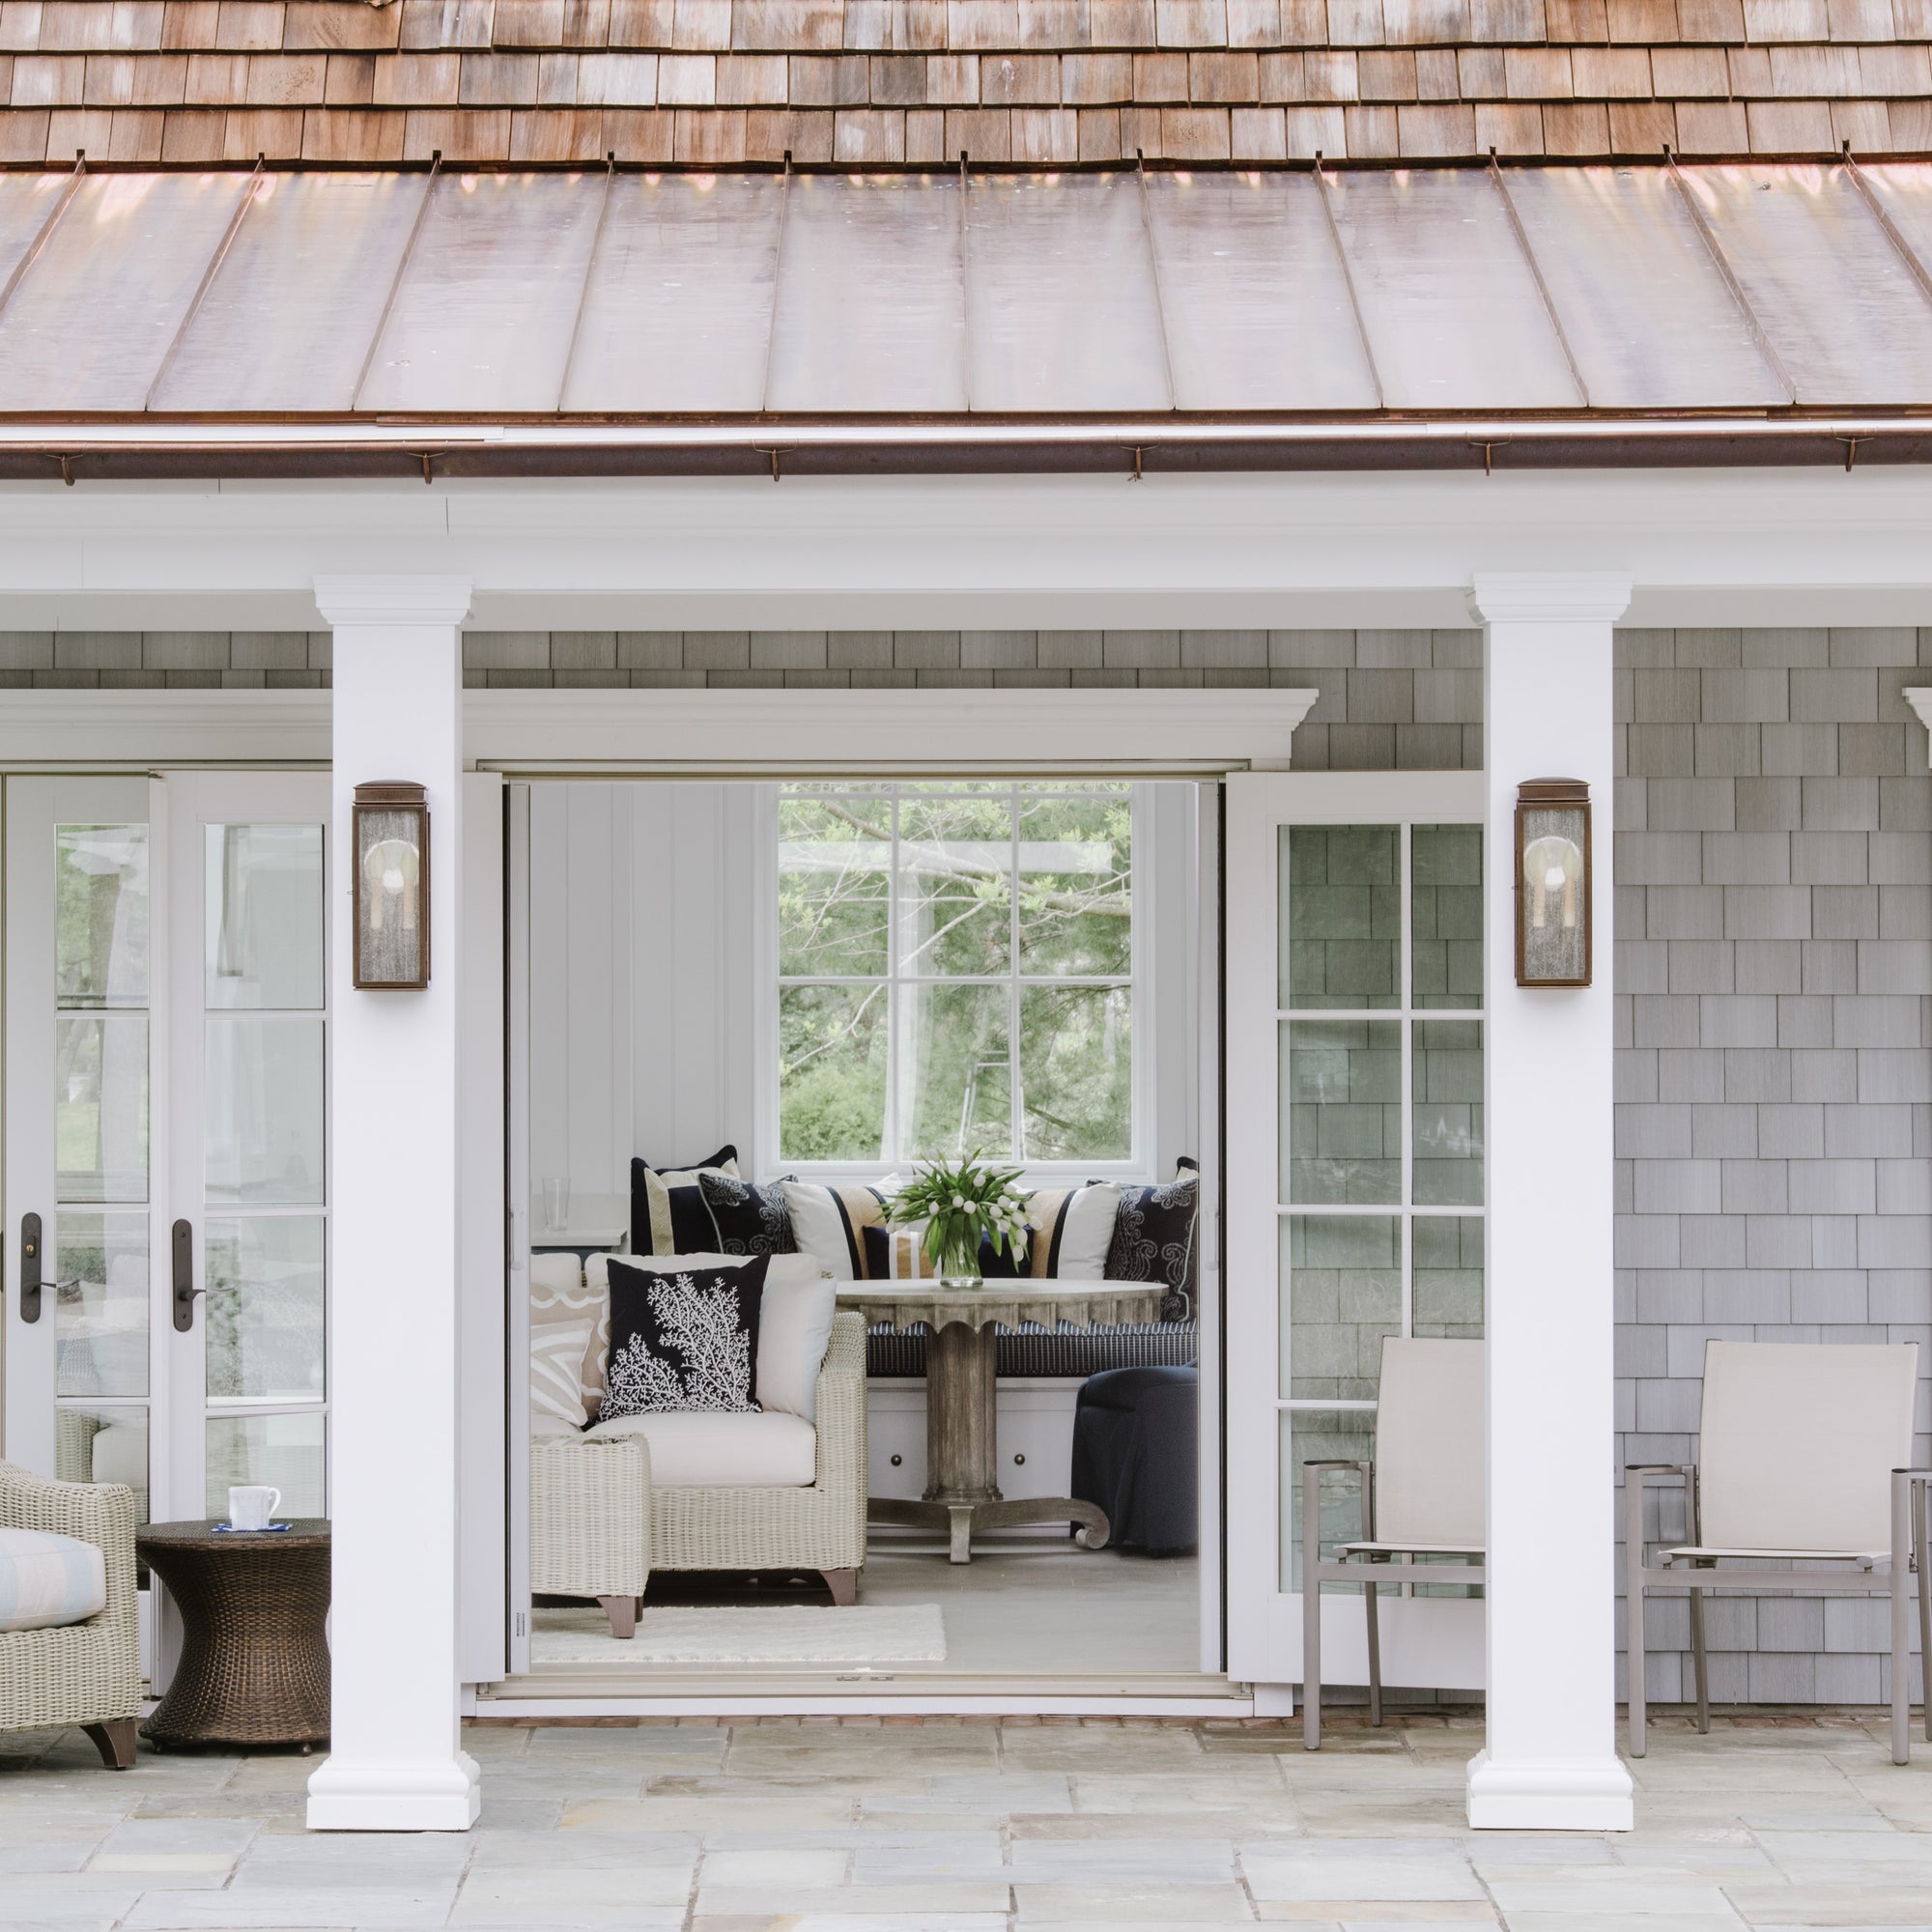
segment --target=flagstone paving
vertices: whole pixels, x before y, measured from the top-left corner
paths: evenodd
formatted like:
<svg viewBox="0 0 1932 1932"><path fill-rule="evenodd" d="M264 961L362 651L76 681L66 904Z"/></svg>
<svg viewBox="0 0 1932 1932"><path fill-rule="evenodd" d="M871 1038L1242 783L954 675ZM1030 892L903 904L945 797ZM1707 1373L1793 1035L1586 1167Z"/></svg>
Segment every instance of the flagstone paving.
<svg viewBox="0 0 1932 1932"><path fill-rule="evenodd" d="M582 1725L470 1724L465 1738L486 1772L481 1823L465 1835L309 1834L302 1828L303 1785L319 1760L280 1754L143 1755L132 1773L106 1773L76 1732L0 1736L0 1932L270 1927L329 1932L445 1926L554 1932L614 1926L724 1932L996 1932L1114 1926L1151 1932L1293 1920L1303 1931L1401 1927L1403 1932L1743 1932L1746 1927L1932 1927L1932 1746L1893 1768L1877 1713L1719 1719L1707 1739L1668 1717L1655 1726L1651 1756L1637 1765L1637 1830L1628 1834L1471 1833L1463 1820L1463 1766L1481 1739L1476 1719L1398 1718L1379 1733L1344 1715L1312 1756L1293 1723L1015 1719L667 1720Z"/></svg>

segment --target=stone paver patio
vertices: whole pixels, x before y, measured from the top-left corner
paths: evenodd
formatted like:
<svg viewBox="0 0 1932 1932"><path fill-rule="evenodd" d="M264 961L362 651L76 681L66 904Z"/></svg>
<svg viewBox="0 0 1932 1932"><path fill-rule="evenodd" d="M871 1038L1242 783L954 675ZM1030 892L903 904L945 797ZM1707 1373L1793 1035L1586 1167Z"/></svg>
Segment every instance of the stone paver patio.
<svg viewBox="0 0 1932 1932"><path fill-rule="evenodd" d="M1378 1734L1345 1719L1312 1757L1291 1724L1055 1719L670 1720L569 1726L472 1723L466 1740L486 1769L484 1817L468 1836L318 1835L301 1829L302 1787L317 1759L286 1755L149 1755L128 1775L103 1772L78 1733L0 1737L0 1927L114 1928L677 1927L689 1932L997 1932L1033 1925L1124 1926L1142 1932L1282 1920L1316 1926L1508 1927L1510 1932L1739 1932L1743 1926L1932 1926L1932 1747L1906 1769L1892 1767L1874 1713L1720 1720L1708 1740L1666 1718L1638 1776L1638 1830L1627 1835L1469 1833L1462 1819L1463 1765L1480 1741L1475 1719L1401 1719Z"/></svg>

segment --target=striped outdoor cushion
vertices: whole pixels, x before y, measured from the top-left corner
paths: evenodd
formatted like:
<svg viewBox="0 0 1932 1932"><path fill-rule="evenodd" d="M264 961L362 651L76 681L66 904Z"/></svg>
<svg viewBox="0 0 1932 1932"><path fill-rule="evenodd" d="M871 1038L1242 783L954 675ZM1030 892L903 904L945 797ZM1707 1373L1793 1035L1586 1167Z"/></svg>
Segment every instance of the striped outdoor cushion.
<svg viewBox="0 0 1932 1932"><path fill-rule="evenodd" d="M75 1624L101 1611L107 1600L102 1550L94 1545L60 1535L0 1526L0 1634Z"/></svg>

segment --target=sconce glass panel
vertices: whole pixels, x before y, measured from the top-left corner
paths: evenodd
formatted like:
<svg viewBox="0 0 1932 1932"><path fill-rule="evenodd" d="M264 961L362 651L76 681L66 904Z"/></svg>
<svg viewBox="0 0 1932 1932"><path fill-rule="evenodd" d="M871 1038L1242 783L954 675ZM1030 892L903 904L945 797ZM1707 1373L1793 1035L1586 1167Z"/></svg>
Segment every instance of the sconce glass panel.
<svg viewBox="0 0 1932 1932"><path fill-rule="evenodd" d="M426 982L424 913L428 894L421 848L427 818L420 810L362 809L356 813L356 862L358 872L357 984L364 986L418 986Z"/></svg>
<svg viewBox="0 0 1932 1932"><path fill-rule="evenodd" d="M1524 806L1519 814L1521 828L1519 921L1520 954L1520 983L1587 983L1589 976L1588 918L1589 904L1587 808L1581 805Z"/></svg>

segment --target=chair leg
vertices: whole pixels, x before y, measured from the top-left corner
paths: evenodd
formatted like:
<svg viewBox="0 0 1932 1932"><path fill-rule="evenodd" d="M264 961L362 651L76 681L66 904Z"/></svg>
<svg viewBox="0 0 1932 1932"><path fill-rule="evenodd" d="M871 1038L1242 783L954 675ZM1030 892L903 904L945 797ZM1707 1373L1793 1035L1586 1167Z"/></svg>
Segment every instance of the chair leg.
<svg viewBox="0 0 1932 1932"><path fill-rule="evenodd" d="M117 1770L132 1769L136 1762L136 1737L138 1720L132 1717L86 1724L82 1728L95 1745L105 1767Z"/></svg>
<svg viewBox="0 0 1932 1932"><path fill-rule="evenodd" d="M640 1600L634 1596L599 1596L597 1601L608 1616L612 1636L618 1639L631 1639L635 1636L636 1621Z"/></svg>
<svg viewBox="0 0 1932 1932"><path fill-rule="evenodd" d="M1316 1470L1303 1468L1302 1578L1304 1747L1311 1752L1319 1749L1321 1742L1321 1660L1319 1501Z"/></svg>
<svg viewBox="0 0 1932 1932"><path fill-rule="evenodd" d="M1690 1609L1696 1708L1696 1724L1699 1735L1709 1735L1710 1718L1708 1684L1708 1661L1705 1631L1704 1595L1701 1589L1693 1586L1690 1590ZM1697 1563L1692 1569L1709 1568L1707 1564Z"/></svg>
<svg viewBox="0 0 1932 1932"><path fill-rule="evenodd" d="M1904 1766L1910 1759L1910 1609L1911 1571L1917 1539L1911 1479L1904 1470L1892 1472L1890 1499L1891 1530L1889 1574L1890 1624L1890 1740L1893 1764Z"/></svg>
<svg viewBox="0 0 1932 1932"><path fill-rule="evenodd" d="M825 1570L820 1573L831 1594L834 1605L842 1606L854 1605L856 1601L858 1571L853 1568Z"/></svg>
<svg viewBox="0 0 1932 1932"><path fill-rule="evenodd" d="M1644 1608L1644 1553L1641 1478L1627 1473L1625 1493L1626 1524L1627 1675L1628 1747L1631 1757L1643 1758L1647 1749L1646 1657Z"/></svg>
<svg viewBox="0 0 1932 1932"><path fill-rule="evenodd" d="M1369 1565L1370 1576L1363 1585L1367 1644L1370 1721L1373 1727L1380 1727L1382 1723L1378 1608L1378 1589L1373 1575L1374 1564Z"/></svg>
<svg viewBox="0 0 1932 1932"><path fill-rule="evenodd" d="M1918 1503L1914 1511L1914 1527L1917 1534L1916 1562L1918 1580L1920 1636L1921 1676L1926 1674L1927 1660L1932 1660L1932 1521L1928 1521L1928 1510L1932 1510L1932 1486L1918 1482L1914 1487ZM1925 1733L1928 1742L1932 1742L1932 1696L1922 1697Z"/></svg>

